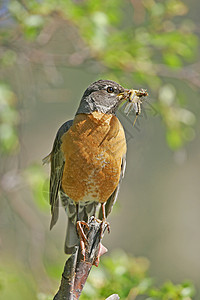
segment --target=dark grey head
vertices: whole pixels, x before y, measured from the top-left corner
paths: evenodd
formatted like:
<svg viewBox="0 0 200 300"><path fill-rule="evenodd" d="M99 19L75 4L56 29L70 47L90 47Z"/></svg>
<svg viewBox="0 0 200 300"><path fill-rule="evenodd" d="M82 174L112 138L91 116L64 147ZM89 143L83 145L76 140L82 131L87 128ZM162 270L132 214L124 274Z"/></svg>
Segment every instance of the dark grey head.
<svg viewBox="0 0 200 300"><path fill-rule="evenodd" d="M112 114L116 114L115 113L120 103L122 98L123 97L118 94L124 93L125 89L117 83L113 81L107 80L98 80L90 85L86 90L84 93L82 98L78 109L76 114L84 113L88 114L93 112L96 111L104 113Z"/></svg>

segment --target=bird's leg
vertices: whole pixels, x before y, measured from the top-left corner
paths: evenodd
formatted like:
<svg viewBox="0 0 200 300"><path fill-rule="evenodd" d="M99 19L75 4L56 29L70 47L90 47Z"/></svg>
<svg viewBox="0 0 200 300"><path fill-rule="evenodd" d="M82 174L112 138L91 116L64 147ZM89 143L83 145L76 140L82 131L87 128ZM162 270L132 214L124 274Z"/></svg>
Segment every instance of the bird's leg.
<svg viewBox="0 0 200 300"><path fill-rule="evenodd" d="M105 221L106 219L105 207L105 203L103 203L101 204L102 212L102 217L103 215L102 221Z"/></svg>
<svg viewBox="0 0 200 300"><path fill-rule="evenodd" d="M105 223L107 226L106 227L108 231L109 234L110 232L110 226L108 222L106 220L105 203L102 203L101 205L102 213L102 217L103 215L102 220L102 224ZM101 237L103 233L102 230L103 232L102 226L103 228L103 224L101 227Z"/></svg>
<svg viewBox="0 0 200 300"><path fill-rule="evenodd" d="M85 226L88 230L89 228L89 227L87 223L83 221L77 221L76 227L77 225L77 231L80 241L80 243L81 253L83 257L83 261L85 261L86 249L85 245L88 245L88 240L86 236L83 228Z"/></svg>
<svg viewBox="0 0 200 300"><path fill-rule="evenodd" d="M77 221L77 226L76 224L77 228L78 234L81 239L82 239L85 244L88 243L88 240L85 233L83 227L85 226L88 230L89 228L89 227L87 223L83 221Z"/></svg>
<svg viewBox="0 0 200 300"><path fill-rule="evenodd" d="M101 204L102 214L102 219L100 227L100 241L98 253L93 263L97 268L99 264L99 262L100 256L107 252L107 249L102 245L101 241L103 237L104 230L107 229L109 234L110 232L110 226L108 222L106 220L105 203L103 203Z"/></svg>
<svg viewBox="0 0 200 300"><path fill-rule="evenodd" d="M83 228L85 226L88 230L89 228L89 227L87 223L83 221L79 221L79 204L76 204L77 221L76 225L77 231L80 241L81 254L82 254L84 262L85 260L85 256L86 252L85 245L88 244L88 240L86 236Z"/></svg>

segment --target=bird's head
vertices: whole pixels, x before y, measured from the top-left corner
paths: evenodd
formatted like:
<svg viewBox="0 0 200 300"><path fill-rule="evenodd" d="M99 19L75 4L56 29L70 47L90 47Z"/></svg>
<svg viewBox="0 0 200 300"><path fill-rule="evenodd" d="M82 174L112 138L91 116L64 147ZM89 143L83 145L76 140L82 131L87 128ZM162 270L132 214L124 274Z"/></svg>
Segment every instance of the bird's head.
<svg viewBox="0 0 200 300"><path fill-rule="evenodd" d="M89 86L85 91L82 97L79 107L77 111L77 114L84 113L88 114L93 112L96 111L109 114L115 114L116 111L119 105L124 98L124 94L129 90L124 89L122 86L115 82L110 80L99 80L89 85Z"/></svg>

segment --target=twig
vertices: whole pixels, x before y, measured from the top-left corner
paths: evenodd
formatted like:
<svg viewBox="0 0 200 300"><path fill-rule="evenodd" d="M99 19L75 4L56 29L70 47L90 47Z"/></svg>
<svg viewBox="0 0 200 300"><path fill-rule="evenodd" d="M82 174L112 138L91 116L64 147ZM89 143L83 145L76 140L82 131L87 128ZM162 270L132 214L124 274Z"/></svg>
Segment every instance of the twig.
<svg viewBox="0 0 200 300"><path fill-rule="evenodd" d="M119 294L114 294L105 299L108 300L118 300L121 298L117 295Z"/></svg>
<svg viewBox="0 0 200 300"><path fill-rule="evenodd" d="M83 256L81 252L80 246L76 246L74 252L66 262L62 276L61 283L59 290L55 296L53 300L77 300L80 296L89 274L93 264L94 265L98 266L99 261L99 257L104 254L107 250L101 243L103 236L105 231L108 226L108 223L100 221L92 217L88 223L88 228L86 234L88 242L85 245L85 260L83 260ZM112 299L120 299L116 298L116 294L111 296L115 298L109 298Z"/></svg>

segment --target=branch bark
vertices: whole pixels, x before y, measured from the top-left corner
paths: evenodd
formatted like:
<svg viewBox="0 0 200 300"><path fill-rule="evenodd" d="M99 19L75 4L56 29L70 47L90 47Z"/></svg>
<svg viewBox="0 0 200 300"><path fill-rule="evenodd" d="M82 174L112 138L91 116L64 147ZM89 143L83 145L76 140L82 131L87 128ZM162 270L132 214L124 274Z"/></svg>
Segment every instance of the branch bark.
<svg viewBox="0 0 200 300"><path fill-rule="evenodd" d="M104 254L107 250L101 243L104 234L109 224L98 220L93 217L91 217L88 223L88 229L85 229L85 233L87 237L88 242L85 246L85 258L83 261L83 256L81 252L81 246L76 246L74 251L65 264L64 270L62 276L60 287L57 293L54 298L54 300L77 300L80 296L89 274L92 267L92 265L98 266L99 261L99 257ZM119 299L119 295L114 294L107 299Z"/></svg>

